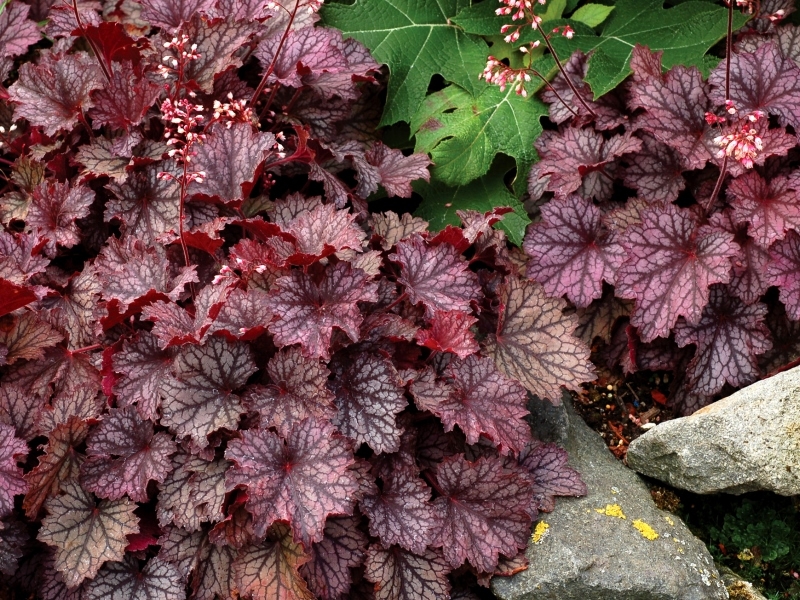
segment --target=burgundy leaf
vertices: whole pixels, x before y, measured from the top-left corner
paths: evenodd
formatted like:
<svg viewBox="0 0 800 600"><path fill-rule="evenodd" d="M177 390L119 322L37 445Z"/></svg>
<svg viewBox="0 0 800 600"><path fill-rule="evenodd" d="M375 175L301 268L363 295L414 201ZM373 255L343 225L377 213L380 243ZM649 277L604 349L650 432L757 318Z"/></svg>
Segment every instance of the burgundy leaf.
<svg viewBox="0 0 800 600"><path fill-rule="evenodd" d="M38 64L24 62L19 69L19 80L7 90L11 99L18 104L16 115L25 118L33 125L42 127L46 135L52 136L64 129L69 130L76 124L83 111L93 106L89 93L102 85L102 80L96 59L85 53L66 54L61 57L50 52L43 54Z"/></svg>
<svg viewBox="0 0 800 600"><path fill-rule="evenodd" d="M39 457L37 466L24 476L29 486L29 490L23 502L23 508L27 516L32 519L36 517L42 505L49 496L57 494L63 482L69 480L77 480L80 466L85 457L74 449L84 442L88 432L88 426L84 423L77 419L72 419L67 423L56 427L49 435L48 443L45 449L45 454Z"/></svg>
<svg viewBox="0 0 800 600"><path fill-rule="evenodd" d="M800 229L800 191L793 189L796 185L786 176L772 176L768 181L756 172L751 171L732 180L725 193L731 198L731 205L733 209L733 218L736 224L749 224L748 232L758 245L766 249L774 242L783 238L788 229Z"/></svg>
<svg viewBox="0 0 800 600"><path fill-rule="evenodd" d="M407 238L415 233L423 233L427 231L428 227L428 222L418 217L414 217L409 213L404 213L399 216L390 210L382 213L376 213L371 215L371 221L374 234L380 238L381 247L385 250L389 250L399 242Z"/></svg>
<svg viewBox="0 0 800 600"><path fill-rule="evenodd" d="M459 311L436 311L431 319L431 328L417 331L416 337L419 344L435 351L446 352L451 352L463 359L479 350L479 347L470 329L477 321L474 317Z"/></svg>
<svg viewBox="0 0 800 600"><path fill-rule="evenodd" d="M548 189L560 197L575 192L587 198L595 197L599 200L605 200L610 197L612 189L612 178L615 169L613 162L615 158L627 153L638 152L641 147L641 141L627 133L623 135L616 135L606 140L603 135L591 129L566 128L561 132L545 132L535 144L542 158L537 166L539 176L550 175Z"/></svg>
<svg viewBox="0 0 800 600"><path fill-rule="evenodd" d="M0 389L0 424L5 424L14 428L16 437L23 439L29 442L41 432L38 424L41 412L44 407L45 401L41 396L33 396L26 390L16 385L3 385Z"/></svg>
<svg viewBox="0 0 800 600"><path fill-rule="evenodd" d="M98 390L88 386L83 388L70 389L60 394L52 401L51 406L45 408L39 416L38 426L43 433L48 433L54 430L57 426L68 423L73 416L82 421L88 421L96 419L103 411L106 406L106 402L102 394L98 394Z"/></svg>
<svg viewBox="0 0 800 600"><path fill-rule="evenodd" d="M14 496L28 492L28 486L22 475L22 469L17 466L18 461L23 461L29 452L25 440L15 437L15 428L0 422L0 519L10 514L14 506Z"/></svg>
<svg viewBox="0 0 800 600"><path fill-rule="evenodd" d="M365 578L374 584L375 600L415 600L432 598L450 598L450 583L447 577L451 569L440 550L429 549L418 554L411 553L395 546L385 549L380 545L374 544L367 550Z"/></svg>
<svg viewBox="0 0 800 600"><path fill-rule="evenodd" d="M140 415L146 419L153 419L160 404L160 395L164 394L164 384L168 377L175 354L173 350L162 350L159 346L157 338L147 331L139 331L135 339L127 339L123 342L122 349L113 355L113 371L122 375L114 386L118 404L123 407L135 404Z"/></svg>
<svg viewBox="0 0 800 600"><path fill-rule="evenodd" d="M7 368L4 378L4 384L15 384L27 390L32 394L49 398L54 395L68 394L79 389L98 392L101 387L101 377L99 372L93 365L91 361L91 355L70 352L61 346L57 346L46 350L43 360L19 362Z"/></svg>
<svg viewBox="0 0 800 600"><path fill-rule="evenodd" d="M137 41L127 34L125 26L118 22L100 21L89 25L83 24L83 33L87 40L91 41L106 64L112 71L115 66L111 63L118 62L124 63L128 61L135 65L139 64L141 57ZM97 15L92 10L90 14ZM149 95L144 93L144 99Z"/></svg>
<svg viewBox="0 0 800 600"><path fill-rule="evenodd" d="M152 422L143 420L133 406L119 409L112 409L110 413L90 435L87 441L86 453L89 457L81 468L81 481L84 487L100 497L115 500L127 495L136 502L147 502L147 484L151 479L163 483L172 466L169 456L176 452L177 446L170 435L163 432L155 433Z"/></svg>
<svg viewBox="0 0 800 600"><path fill-rule="evenodd" d="M300 567L300 573L307 583L311 591L321 600L337 600L347 596L352 583L351 569L362 564L368 542L367 536L358 529L359 521L358 517L334 517L327 520L322 541L312 544L309 554L309 561Z"/></svg>
<svg viewBox="0 0 800 600"><path fill-rule="evenodd" d="M352 450L346 440L334 432L333 426L310 417L302 421L293 428L285 440L269 430L250 430L241 432L242 438L230 441L225 456L235 464L226 475L227 489L245 486L250 492L246 507L253 515L256 534L263 535L272 523L279 520L288 521L296 538L305 545L322 540L325 520L330 514L351 514L358 483L348 469L354 462Z"/></svg>
<svg viewBox="0 0 800 600"><path fill-rule="evenodd" d="M444 243L434 247L429 246L419 234L414 234L407 239L396 243L396 254L390 254L389 259L401 265L401 275L398 280L404 287L413 305L423 301L428 312L432 314L435 310L470 312L470 303L478 298L479 289L476 275L468 269L468 264L451 244Z"/></svg>
<svg viewBox="0 0 800 600"><path fill-rule="evenodd" d="M398 451L401 430L397 426L396 417L407 405L397 372L389 360L378 355L369 353L360 353L353 357L334 365L335 379L330 382L330 386L335 395L335 400L338 410L334 423L342 434L361 443L366 443L377 453Z"/></svg>
<svg viewBox="0 0 800 600"><path fill-rule="evenodd" d="M145 78L133 68L130 62L125 62L121 64L115 63L112 67L112 74L110 82L103 88L93 93L92 98L94 106L89 113L95 125L107 125L112 128L129 130L140 123L146 112L154 103L161 91L160 87Z"/></svg>
<svg viewBox="0 0 800 600"><path fill-rule="evenodd" d="M277 524L273 529L271 536L261 544L248 547L240 552L232 566L241 592L255 600L314 600L314 596L310 592L298 569L309 560L301 545L293 541L290 528L283 524Z"/></svg>
<svg viewBox="0 0 800 600"><path fill-rule="evenodd" d="M90 345L96 341L98 326L102 311L98 305L102 287L94 268L90 266L85 266L83 271L69 278L68 282L60 295L49 296L43 300L43 305L48 308L48 320L63 332L68 334L68 348L72 350Z"/></svg>
<svg viewBox="0 0 800 600"><path fill-rule="evenodd" d="M623 173L623 179L626 186L636 189L640 197L649 202L673 202L686 185L682 174L685 168L682 156L679 152L663 143L648 133L640 132L639 136L642 141L642 146L641 150L627 157L628 166Z"/></svg>
<svg viewBox="0 0 800 600"><path fill-rule="evenodd" d="M566 451L554 444L548 443L532 442L519 454L518 463L529 472L533 478L534 506L537 511L551 512L554 508L554 496L582 496L587 494L586 484L582 481L578 472L568 466L568 456Z"/></svg>
<svg viewBox="0 0 800 600"><path fill-rule="evenodd" d="M163 527L172 524L190 531L199 531L203 523L220 521L223 517L223 504L225 496L225 474L230 464L222 458L208 461L200 457L180 451L171 459L175 467L159 485L157 512L159 524Z"/></svg>
<svg viewBox="0 0 800 600"><path fill-rule="evenodd" d="M126 535L139 532L138 519L133 512L136 507L134 503L126 499L112 501L106 500L97 504L93 497L72 480L62 485L63 494L49 499L45 504L48 514L43 520L38 535L39 540L56 548L55 565L68 587L75 587L85 579L94 577L104 562L122 560L127 542Z"/></svg>
<svg viewBox="0 0 800 600"><path fill-rule="evenodd" d="M4 316L16 310L32 303L37 299L37 295L30 289L16 284L4 279L0 279L0 294L2 294L2 300L0 300L0 316Z"/></svg>
<svg viewBox="0 0 800 600"><path fill-rule="evenodd" d="M42 38L35 22L27 18L30 7L23 3L9 3L0 16L0 57L14 57L26 53L29 46L38 42Z"/></svg>
<svg viewBox="0 0 800 600"><path fill-rule="evenodd" d="M577 318L563 313L564 300L548 298L540 284L511 277L500 289L501 309L496 334L488 336L484 353L493 358L498 368L508 376L518 380L532 393L557 403L561 395L560 386L577 390L581 382L592 381L595 377L594 369L589 362L589 349L573 333L577 325Z"/></svg>
<svg viewBox="0 0 800 600"><path fill-rule="evenodd" d="M333 326L343 330L351 340L358 341L360 324L363 318L356 303L376 301L377 284L369 281L369 277L361 270L354 269L347 263L340 263L326 268L320 280L316 281L310 275L296 271L278 279L269 294L273 312L279 317L268 326L279 347L299 343L305 356L329 359L329 349Z"/></svg>
<svg viewBox="0 0 800 600"><path fill-rule="evenodd" d="M422 554L431 542L434 529L438 524L431 503L431 489L409 467L392 470L383 481L383 488L378 494L366 496L358 505L369 520L369 530L371 535L380 539L382 544L386 547L396 544L411 552Z"/></svg>
<svg viewBox="0 0 800 600"><path fill-rule="evenodd" d="M27 224L38 233L49 240L47 247L51 252L55 250L56 243L69 249L80 241L79 232L74 220L88 216L90 206L94 199L95 195L93 191L80 185L70 188L68 184L44 182L34 189L27 217Z"/></svg>
<svg viewBox="0 0 800 600"><path fill-rule="evenodd" d="M435 381L430 370L411 384L410 389L419 408L430 411L439 416L445 426L445 431L452 431L456 423L464 433L468 444L476 444L481 435L486 435L497 447L501 454L518 453L530 440L530 428L525 420L527 399L525 388L517 381L506 377L499 372L490 358L479 357L472 355L463 360L454 358L446 368L444 381Z"/></svg>
<svg viewBox="0 0 800 600"><path fill-rule="evenodd" d="M783 55L774 43L766 43L753 53L740 52L732 54L730 62L730 97L736 109L742 113L750 113L760 111L778 116L782 125L790 124L795 130L800 129L800 91L791 82L800 77L800 68L789 58ZM710 73L709 82L712 86L711 97L718 105L724 105L726 98L726 74L725 63L722 63Z"/></svg>
<svg viewBox="0 0 800 600"><path fill-rule="evenodd" d="M50 261L39 253L42 245L42 239L37 235L22 234L13 235L5 231L0 231L0 277L18 285L24 285L33 276L44 271Z"/></svg>
<svg viewBox="0 0 800 600"><path fill-rule="evenodd" d="M24 547L29 539L28 533L24 524L20 521L12 519L5 522L0 521L0 574L10 577L17 571L19 559L23 556L25 549Z"/></svg>
<svg viewBox="0 0 800 600"><path fill-rule="evenodd" d="M193 182L189 187L189 192L219 199L223 202L231 202L247 198L252 188L257 171L269 151L275 145L275 137L270 133L254 132L252 125L245 123L236 123L229 127L216 125L203 143L194 147L196 155L192 160L194 170L206 173L202 182Z"/></svg>
<svg viewBox="0 0 800 600"><path fill-rule="evenodd" d="M0 319L0 345L5 346L7 353L5 359L6 364L12 364L20 359L35 360L43 358L45 349L53 346L63 340L64 336L46 322L42 320L33 312L25 312L18 316L10 317L5 320Z"/></svg>
<svg viewBox="0 0 800 600"><path fill-rule="evenodd" d="M395 196L408 198L412 195L411 181L422 179L426 181L430 181L430 174L428 167L432 164L427 154L417 153L405 157L400 150L389 148L378 140L365 155L366 161L375 167L379 176L379 181L386 191L389 197Z"/></svg>
<svg viewBox="0 0 800 600"><path fill-rule="evenodd" d="M767 306L759 302L747 306L736 298L730 296L724 286L716 285L711 288L709 304L705 307L698 325L691 325L680 319L675 328L675 340L680 347L695 343L697 350L687 369L687 379L694 393L712 395L720 391L726 382L736 387L747 385L759 378L759 371L756 356L767 352L772 346L768 330L764 322Z"/></svg>
<svg viewBox="0 0 800 600"><path fill-rule="evenodd" d="M757 301L767 290L769 286L768 273L769 251L762 247L751 237L747 233L749 224L745 222L739 225L735 224L731 209L711 215L710 223L734 234L734 241L741 247L741 255L733 260L733 275L728 287L731 293L743 300L747 304L751 304Z"/></svg>
<svg viewBox="0 0 800 600"><path fill-rule="evenodd" d="M118 182L124 182L128 176L128 168L133 162L131 157L118 154L113 140L102 137L95 139L89 143L80 146L74 156L75 162L85 167L81 174L84 180L94 177L106 176Z"/></svg>
<svg viewBox="0 0 800 600"><path fill-rule="evenodd" d="M679 316L684 316L689 323L697 323L708 300L708 287L715 283L727 283L730 279L731 261L739 252L731 234L711 226L700 226L694 214L686 209L680 209L673 205L657 206L642 212L642 224L630 227L626 232L624 242L628 258L617 273L617 295L637 301L630 323L639 328L643 341L648 342L658 337L666 337Z"/></svg>
<svg viewBox="0 0 800 600"><path fill-rule="evenodd" d="M565 198L556 198L541 208L542 221L529 228L523 247L531 259L528 263L527 276L543 285L548 294L555 297L564 295L579 307L584 308L602 295L602 280L613 284L617 270L625 259L625 251L603 225L600 210L589 201L573 195Z"/></svg>
<svg viewBox="0 0 800 600"><path fill-rule="evenodd" d="M255 339L264 332L272 317L272 311L267 294L257 289L249 289L245 291L237 288L231 292L214 321L207 330L206 334L221 333L226 334L233 338L248 340Z"/></svg>
<svg viewBox="0 0 800 600"><path fill-rule="evenodd" d="M712 141L716 135L705 120L705 115L712 107L709 98L709 89L697 67L676 66L661 75L661 52L653 54L646 48L637 45L633 51L631 65L634 71L630 102L631 108L642 108L646 111L636 119L635 126L648 132L656 138L679 153L688 168L693 169L703 168L717 153L719 149Z"/></svg>
<svg viewBox="0 0 800 600"><path fill-rule="evenodd" d="M607 342L611 341L612 331L616 323L620 317L629 317L633 304L629 301L618 299L612 291L606 291L601 299L595 301L586 308L577 310L579 324L574 334L581 339L591 348L596 338L600 338Z"/></svg>
<svg viewBox="0 0 800 600"><path fill-rule="evenodd" d="M240 342L229 342L220 337L210 337L203 346L189 345L182 347L173 364L175 377L171 377L162 384L162 412L161 424L170 427L180 436L190 436L195 444L205 447L208 435L221 428L236 430L239 417L244 411L239 398L234 392L244 386L256 369L249 346Z"/></svg>
<svg viewBox="0 0 800 600"><path fill-rule="evenodd" d="M161 27L171 31L175 30L188 21L197 13L210 11L215 3L215 0L143 0L141 17L153 26Z"/></svg>
<svg viewBox="0 0 800 600"><path fill-rule="evenodd" d="M291 257L287 260L293 264L305 264L347 248L361 251L366 233L355 223L357 215L344 210L338 210L332 205L319 205L310 210L303 211L283 226L284 230L291 234L296 240L296 253L312 258L308 262L301 257Z"/></svg>
<svg viewBox="0 0 800 600"><path fill-rule="evenodd" d="M115 197L107 201L104 215L106 221L116 218L122 222L125 233L129 236L141 239L147 246L154 246L158 240L168 234L173 234L178 228L180 188L175 179L160 179L157 174L165 170L164 165L148 165L132 174L123 182L111 183L106 187Z"/></svg>
<svg viewBox="0 0 800 600"><path fill-rule="evenodd" d="M124 598L128 600L186 600L184 586L177 568L173 565L158 558L153 558L140 570L134 557L129 555L121 562L111 562L106 564L92 581L88 582L83 596L84 600L105 600L113 598Z"/></svg>
<svg viewBox="0 0 800 600"><path fill-rule="evenodd" d="M433 546L443 546L445 560L455 569L466 560L479 571L492 572L497 565L500 554L513 556L527 544L532 519L529 512L533 498L530 481L519 471L503 468L501 458L482 458L473 463L467 461L460 455L443 458L436 470L435 477L441 496L433 502L441 523Z"/></svg>
<svg viewBox="0 0 800 600"><path fill-rule="evenodd" d="M800 319L800 264L800 235L794 231L790 231L783 240L775 243L769 250L768 279L770 284L778 287L780 291L780 300L785 305L787 313L792 320Z"/></svg>
<svg viewBox="0 0 800 600"><path fill-rule="evenodd" d="M262 427L275 427L282 436L286 437L295 425L307 417L315 417L322 421L329 421L335 417L336 409L333 403L334 395L328 390L327 385L330 372L319 360L303 357L298 346L281 349L270 360L266 369L273 384L266 386L256 386L249 389L243 400L246 407L260 415Z"/></svg>

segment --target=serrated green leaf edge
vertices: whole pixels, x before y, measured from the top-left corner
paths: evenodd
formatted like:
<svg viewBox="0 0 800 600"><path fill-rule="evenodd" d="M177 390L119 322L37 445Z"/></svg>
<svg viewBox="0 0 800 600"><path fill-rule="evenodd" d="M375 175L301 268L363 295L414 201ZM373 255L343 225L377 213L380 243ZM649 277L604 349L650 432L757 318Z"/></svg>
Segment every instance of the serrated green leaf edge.
<svg viewBox="0 0 800 600"><path fill-rule="evenodd" d="M580 22L590 27L597 27L605 21L614 9L614 6L610 6L598 4L587 4L578 8L569 18L572 20Z"/></svg>

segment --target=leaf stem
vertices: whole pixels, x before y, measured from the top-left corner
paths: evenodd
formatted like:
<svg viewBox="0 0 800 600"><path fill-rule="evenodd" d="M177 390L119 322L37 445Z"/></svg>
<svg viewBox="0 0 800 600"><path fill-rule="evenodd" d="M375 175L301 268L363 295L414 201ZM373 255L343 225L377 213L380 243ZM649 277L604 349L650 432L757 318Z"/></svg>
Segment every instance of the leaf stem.
<svg viewBox="0 0 800 600"><path fill-rule="evenodd" d="M542 36L562 75L572 91L574 96L588 112L592 117L596 119L597 115L581 96L563 66L547 35L546 35L540 30Z"/></svg>
<svg viewBox="0 0 800 600"><path fill-rule="evenodd" d="M527 68L536 76L541 79L544 83L554 94L563 105L572 113L575 118L579 117L578 113L569 105L550 82L537 70L531 66Z"/></svg>
<svg viewBox="0 0 800 600"><path fill-rule="evenodd" d="M708 213L711 209L716 201L718 195L721 189L724 179L727 174L727 167L728 157L726 154L723 159L723 163L721 167L720 174L708 202L704 208L705 212Z"/></svg>
<svg viewBox="0 0 800 600"><path fill-rule="evenodd" d="M730 100L730 76L731 66L733 23L733 0L728 0L727 36L726 41L726 63L725 96L726 100Z"/></svg>
<svg viewBox="0 0 800 600"><path fill-rule="evenodd" d="M266 86L268 78L274 70L283 47L290 32L298 9L301 3L301 0L296 0L295 5L289 17L289 21L285 30L281 38L272 60L267 70L263 76L258 86L254 92L250 101L250 106L255 107L257 101Z"/></svg>
<svg viewBox="0 0 800 600"><path fill-rule="evenodd" d="M103 74L107 82L111 83L111 74L110 74L107 66L102 58L98 49L93 40L86 35L85 30L81 21L77 4L77 0L72 1L73 12L79 29L80 29L82 37L84 37L91 48L97 59Z"/></svg>

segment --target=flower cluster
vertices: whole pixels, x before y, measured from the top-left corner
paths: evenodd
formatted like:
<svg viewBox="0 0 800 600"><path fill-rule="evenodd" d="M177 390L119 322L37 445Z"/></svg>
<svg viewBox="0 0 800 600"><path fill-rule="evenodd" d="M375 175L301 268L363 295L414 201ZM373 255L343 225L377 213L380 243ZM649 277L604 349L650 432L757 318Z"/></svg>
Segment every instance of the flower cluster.
<svg viewBox="0 0 800 600"><path fill-rule="evenodd" d="M485 79L488 83L498 85L503 92L508 84L513 85L517 94L527 98L527 92L524 86L531 78L526 69L514 69L506 65L492 56L489 56L486 67L479 77L479 79Z"/></svg>
<svg viewBox="0 0 800 600"><path fill-rule="evenodd" d="M196 43L189 44L190 40L185 34L181 34L180 37L174 37L169 41L163 43L164 48L174 52L174 54L168 53L163 56L163 64L158 65L158 73L165 79L173 75L178 75L179 80L182 73L184 66L187 62L199 59L198 46Z"/></svg>
<svg viewBox="0 0 800 600"><path fill-rule="evenodd" d="M720 149L717 154L717 158L731 157L748 169L753 168L755 161L764 148L763 141L754 125L766 116L764 112L757 110L744 115L732 127L732 131L717 136L712 140ZM711 125L721 125L727 123L727 119L707 112L704 119ZM727 100L725 104L727 114L736 115L738 111L731 100Z"/></svg>

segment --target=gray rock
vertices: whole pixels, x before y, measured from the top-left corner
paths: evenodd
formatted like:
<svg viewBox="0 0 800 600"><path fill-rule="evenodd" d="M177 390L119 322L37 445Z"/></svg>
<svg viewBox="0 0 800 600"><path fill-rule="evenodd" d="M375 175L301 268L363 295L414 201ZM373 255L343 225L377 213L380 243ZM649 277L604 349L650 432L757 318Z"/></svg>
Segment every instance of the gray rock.
<svg viewBox="0 0 800 600"><path fill-rule="evenodd" d="M767 598L762 594L749 582L744 580L727 567L721 566L719 572L728 591L731 600L767 600Z"/></svg>
<svg viewBox="0 0 800 600"><path fill-rule="evenodd" d="M626 468L613 457L598 434L588 428L573 411L566 397L564 406L544 419L541 414L534 414L540 433L547 429L543 422L553 423L556 431L564 421L569 423L565 447L569 453L571 465L581 473L589 491L584 498L557 498L554 512L543 514L533 533L527 553L531 563L528 569L512 577L494 577L491 589L500 600L715 600L729 597L705 545L695 538L677 517L656 508L647 488L635 473ZM560 437L557 431L551 439Z"/></svg>
<svg viewBox="0 0 800 600"><path fill-rule="evenodd" d="M627 456L628 465L639 472L679 488L702 494L725 492L735 494L765 489L786 496L800 494L800 368L795 368L747 387L688 416L660 424L631 443Z"/></svg>

